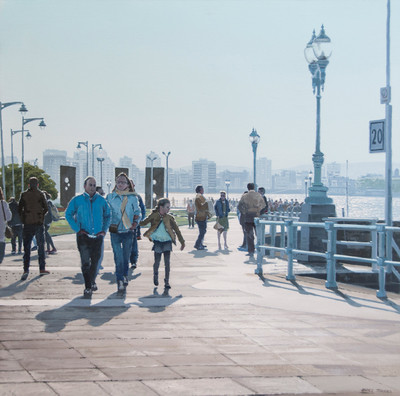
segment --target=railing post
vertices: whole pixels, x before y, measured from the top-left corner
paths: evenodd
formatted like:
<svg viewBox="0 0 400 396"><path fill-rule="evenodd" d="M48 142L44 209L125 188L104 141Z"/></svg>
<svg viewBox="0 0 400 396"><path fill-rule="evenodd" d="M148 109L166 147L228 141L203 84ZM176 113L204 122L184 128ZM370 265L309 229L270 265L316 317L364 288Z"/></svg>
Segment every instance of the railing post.
<svg viewBox="0 0 400 396"><path fill-rule="evenodd" d="M285 248L285 241L286 237L285 230L285 225L281 225L280 228L281 229L280 234L281 234L280 241L280 248ZM283 259L284 259L283 253L284 252L280 253L280 258Z"/></svg>
<svg viewBox="0 0 400 396"><path fill-rule="evenodd" d="M325 283L326 288L331 289L337 289L336 276L336 261L335 257L336 251L336 231L334 227L334 222L328 220L325 224L325 228L328 234L327 249L326 257L327 261L327 280Z"/></svg>
<svg viewBox="0 0 400 396"><path fill-rule="evenodd" d="M262 267L263 255L263 251L264 250L259 247L264 244L265 238L265 224L260 223L260 218L255 218L254 220L256 228L257 242L256 241L257 261L257 267L255 270L255 274L260 275L264 274L263 273Z"/></svg>
<svg viewBox="0 0 400 396"><path fill-rule="evenodd" d="M376 224L376 221L373 221L373 224L370 224L375 226L375 230L373 231L371 231L371 241L372 245L371 250L371 258L375 260L377 260L378 244L378 240L377 236L378 236ZM378 271L378 266L377 262L374 262L372 265L372 270L374 271Z"/></svg>
<svg viewBox="0 0 400 396"><path fill-rule="evenodd" d="M385 225L379 224L377 226L379 245L377 262L379 270L379 290L377 290L376 295L379 298L386 298L387 296L385 288L385 269L386 247L385 245L386 239Z"/></svg>
<svg viewBox="0 0 400 396"><path fill-rule="evenodd" d="M274 224L270 225L271 239L271 246L275 247L276 237L276 226L277 225ZM274 250L270 250L269 255L269 257L274 258L275 256L275 252ZM272 220L275 221L276 221L276 216L274 215Z"/></svg>
<svg viewBox="0 0 400 396"><path fill-rule="evenodd" d="M293 273L293 247L294 243L293 238L293 220L291 219L289 220L285 220L285 224L287 231L288 238L286 251L288 264L287 274L286 279L290 281L295 280L295 277Z"/></svg>

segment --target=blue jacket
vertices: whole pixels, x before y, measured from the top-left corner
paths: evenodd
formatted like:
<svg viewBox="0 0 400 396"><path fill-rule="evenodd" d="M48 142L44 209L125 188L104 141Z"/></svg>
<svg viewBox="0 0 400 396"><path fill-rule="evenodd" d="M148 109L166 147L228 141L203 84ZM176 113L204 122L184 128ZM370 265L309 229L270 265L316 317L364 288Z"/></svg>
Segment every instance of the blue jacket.
<svg viewBox="0 0 400 396"><path fill-rule="evenodd" d="M124 196L119 195L115 192L111 192L113 193L108 194L106 199L110 206L111 210L111 224L119 224L118 228L118 232L124 232L129 231L125 227L121 219L122 218L121 205L123 201ZM135 221L138 225L141 219L141 211L139 205L138 199L134 194L126 196L128 197L128 202L125 211L128 217L131 222ZM134 216L138 217L134 220Z"/></svg>
<svg viewBox="0 0 400 396"><path fill-rule="evenodd" d="M228 216L229 211L230 213L229 203L226 199L225 201L226 207L225 213L223 213L222 206L222 200L220 199L218 199L215 204L214 206L215 212L217 217L220 218Z"/></svg>
<svg viewBox="0 0 400 396"><path fill-rule="evenodd" d="M111 222L110 208L105 199L97 193L94 194L92 198L85 192L84 193L73 198L69 203L65 213L65 217L72 229L76 232L83 230L92 236L102 231L107 232Z"/></svg>
<svg viewBox="0 0 400 396"><path fill-rule="evenodd" d="M146 216L146 209L144 204L143 201L142 197L138 194L136 192L136 197L138 198L140 210L141 210L142 219L144 219Z"/></svg>

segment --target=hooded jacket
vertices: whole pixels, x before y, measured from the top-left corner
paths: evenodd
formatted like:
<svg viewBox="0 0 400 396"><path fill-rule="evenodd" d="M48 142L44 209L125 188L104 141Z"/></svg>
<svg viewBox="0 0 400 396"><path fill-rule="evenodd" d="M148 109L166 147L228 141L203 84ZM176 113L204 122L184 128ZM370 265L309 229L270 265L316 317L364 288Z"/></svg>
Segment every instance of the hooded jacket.
<svg viewBox="0 0 400 396"><path fill-rule="evenodd" d="M151 235L158 227L161 221L163 221L166 229L171 238L173 243L176 244L176 235L179 241L183 246L186 243L173 216L169 214L166 214L162 217L158 211L153 211L147 218L140 222L140 226L146 225L150 222L150 227L143 235L147 237L152 242Z"/></svg>
<svg viewBox="0 0 400 396"><path fill-rule="evenodd" d="M44 217L48 210L47 202L44 194L41 190L34 188L29 188L24 192L22 193L19 201L18 208L19 214L23 224L28 225L43 225L44 221Z"/></svg>

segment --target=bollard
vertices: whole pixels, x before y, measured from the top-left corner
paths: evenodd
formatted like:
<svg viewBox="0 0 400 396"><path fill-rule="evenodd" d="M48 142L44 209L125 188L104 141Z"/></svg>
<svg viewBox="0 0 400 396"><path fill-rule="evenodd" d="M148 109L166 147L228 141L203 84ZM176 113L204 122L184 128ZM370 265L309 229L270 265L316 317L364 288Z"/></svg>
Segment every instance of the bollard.
<svg viewBox="0 0 400 396"><path fill-rule="evenodd" d="M255 270L255 274L262 276L263 274L262 264L263 258L263 249L260 248L261 245L263 245L263 241L265 241L265 224L260 224L260 220L259 218L255 218L254 220L256 228L256 232L257 240L256 244L257 258L257 267Z"/></svg>
<svg viewBox="0 0 400 396"><path fill-rule="evenodd" d="M325 283L326 288L331 289L337 289L336 276L336 261L335 257L336 251L336 231L334 227L334 223L331 221L326 221L325 224L325 228L328 234L327 249L326 257L327 261L327 280Z"/></svg>

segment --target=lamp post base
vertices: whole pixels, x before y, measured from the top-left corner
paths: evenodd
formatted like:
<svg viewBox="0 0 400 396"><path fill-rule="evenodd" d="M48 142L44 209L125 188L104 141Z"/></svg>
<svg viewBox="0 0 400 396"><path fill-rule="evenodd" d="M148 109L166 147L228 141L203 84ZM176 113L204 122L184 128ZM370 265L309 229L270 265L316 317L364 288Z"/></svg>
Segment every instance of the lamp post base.
<svg viewBox="0 0 400 396"><path fill-rule="evenodd" d="M302 209L299 222L322 222L324 218L331 217L336 217L335 205L332 203L332 199L328 198L325 193L325 198L321 197L315 197L311 196L306 199L306 203L302 205ZM300 250L322 252L326 252L327 248L326 246L327 234L326 230L321 228L302 227L300 235ZM314 264L325 264L325 262L322 258L305 254L297 254L297 261L301 263Z"/></svg>

